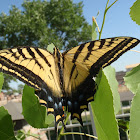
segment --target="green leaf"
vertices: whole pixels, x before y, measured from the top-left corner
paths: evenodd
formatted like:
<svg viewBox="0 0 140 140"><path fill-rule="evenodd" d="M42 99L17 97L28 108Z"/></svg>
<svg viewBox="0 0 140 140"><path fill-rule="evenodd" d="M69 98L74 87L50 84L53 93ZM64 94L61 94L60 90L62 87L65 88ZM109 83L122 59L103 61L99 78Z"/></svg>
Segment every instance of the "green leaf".
<svg viewBox="0 0 140 140"><path fill-rule="evenodd" d="M4 80L2 71L1 73L0 71L0 93L3 85Z"/></svg>
<svg viewBox="0 0 140 140"><path fill-rule="evenodd" d="M129 122L130 126L129 124L130 130L129 128L130 135L130 139L133 140L139 140L140 138L140 83L137 88L137 91L132 101L132 103L130 111L130 124Z"/></svg>
<svg viewBox="0 0 140 140"><path fill-rule="evenodd" d="M121 107L120 100L120 96L118 92L118 83L116 79L116 76L115 69L110 66L107 67L103 70L105 75L106 75L106 77L108 81L110 88L112 92L113 98L113 100L115 112L116 115L118 113Z"/></svg>
<svg viewBox="0 0 140 140"><path fill-rule="evenodd" d="M130 9L130 13L129 13L132 20L136 22L136 24L140 25L140 0L137 0Z"/></svg>
<svg viewBox="0 0 140 140"><path fill-rule="evenodd" d="M47 47L47 50L52 53L53 53L55 46L52 42L51 45L50 43Z"/></svg>
<svg viewBox="0 0 140 140"><path fill-rule="evenodd" d="M22 130L18 130L16 135L16 139L19 140L25 140L26 139L25 132Z"/></svg>
<svg viewBox="0 0 140 140"><path fill-rule="evenodd" d="M16 139L14 135L13 125L11 117L8 113L8 111L3 108L5 107L0 107L0 140L16 140Z"/></svg>
<svg viewBox="0 0 140 140"><path fill-rule="evenodd" d="M54 121L54 117L51 117L54 115L47 115L46 111L46 107L39 104L38 98L34 93L34 89L25 85L23 92L22 101L23 113L24 117L29 124L36 128L47 128L49 124L50 124Z"/></svg>
<svg viewBox="0 0 140 140"><path fill-rule="evenodd" d="M138 65L138 66L132 69L131 71L127 72L124 78L125 83L128 88L135 94L137 91L138 85L140 82L140 77L139 79L140 75L140 65Z"/></svg>
<svg viewBox="0 0 140 140"><path fill-rule="evenodd" d="M115 116L113 104L113 96L110 87L108 83L108 81L103 71L102 70L102 75L100 83L98 87L98 90L96 94L95 95L95 100L91 103L91 107L93 112L94 120L97 133L98 139L99 140L119 140L119 136L117 122L115 118Z"/></svg>

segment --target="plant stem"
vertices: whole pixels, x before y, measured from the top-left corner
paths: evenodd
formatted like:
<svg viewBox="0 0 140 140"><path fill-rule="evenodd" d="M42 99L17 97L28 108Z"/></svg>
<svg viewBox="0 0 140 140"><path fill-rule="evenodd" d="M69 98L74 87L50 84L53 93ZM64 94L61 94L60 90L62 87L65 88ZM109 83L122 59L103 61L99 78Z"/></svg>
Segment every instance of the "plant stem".
<svg viewBox="0 0 140 140"><path fill-rule="evenodd" d="M99 139L97 137L92 135L83 133L75 132L66 132L68 133L63 133L60 135L64 135L62 136L67 135L72 135L70 134L80 135L87 136L92 138Z"/></svg>
<svg viewBox="0 0 140 140"><path fill-rule="evenodd" d="M58 137L57 140L60 140L63 133L64 134L63 132L64 130L64 125L61 129ZM70 114L71 113L68 113L64 123L65 126L69 118Z"/></svg>
<svg viewBox="0 0 140 140"><path fill-rule="evenodd" d="M100 30L95 17L93 15L92 19L94 23L95 23L99 33L100 33Z"/></svg>
<svg viewBox="0 0 140 140"><path fill-rule="evenodd" d="M37 139L42 140L40 138L31 134L27 134L27 132L25 135L33 137Z"/></svg>
<svg viewBox="0 0 140 140"><path fill-rule="evenodd" d="M103 20L100 32L99 33L99 39L101 39L101 36L104 25L106 14L107 10L106 10L108 6L109 0L108 0L106 5L104 13Z"/></svg>
<svg viewBox="0 0 140 140"><path fill-rule="evenodd" d="M39 135L38 137L33 135L34 134L23 133L25 132L21 133L22 134L24 134L19 138L21 138L25 135L26 136L30 136L40 140ZM21 132L17 133L20 134L20 133Z"/></svg>
<svg viewBox="0 0 140 140"><path fill-rule="evenodd" d="M105 20L107 11L119 0L114 1L110 6L108 6L109 0L108 0L106 5L104 13L103 20L100 32L99 33L99 39L101 39L101 36L104 25Z"/></svg>
<svg viewBox="0 0 140 140"><path fill-rule="evenodd" d="M107 9L107 10L115 4L118 0L117 0L113 2Z"/></svg>
<svg viewBox="0 0 140 140"><path fill-rule="evenodd" d="M140 51L134 50L129 50L135 52L140 53Z"/></svg>

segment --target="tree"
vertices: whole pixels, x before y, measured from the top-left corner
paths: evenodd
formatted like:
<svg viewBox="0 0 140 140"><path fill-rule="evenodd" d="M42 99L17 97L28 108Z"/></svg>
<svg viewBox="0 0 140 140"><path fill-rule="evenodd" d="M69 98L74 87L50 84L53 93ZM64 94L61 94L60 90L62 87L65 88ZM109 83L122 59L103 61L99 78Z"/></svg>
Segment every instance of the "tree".
<svg viewBox="0 0 140 140"><path fill-rule="evenodd" d="M16 82L16 78L14 78L11 76L6 74L2 74L4 75L4 83L2 88L5 90L8 90L13 91L14 89L13 88L9 86L9 84L11 81L12 79L15 83Z"/></svg>
<svg viewBox="0 0 140 140"><path fill-rule="evenodd" d="M14 4L8 14L1 13L0 18L0 49L21 46L36 46L40 47L45 48L51 43L53 43L60 49L66 50L79 44L80 43L85 42L91 40L91 25L88 24L85 19L83 15L83 9L82 11L83 6L82 2L77 3L73 3L73 1L71 0L63 0L59 1L55 0L45 1L38 0L30 1L28 0L23 2L22 6L22 10L17 8Z"/></svg>
<svg viewBox="0 0 140 140"><path fill-rule="evenodd" d="M19 84L18 87L17 91L20 95L23 91L24 85L23 84Z"/></svg>
<svg viewBox="0 0 140 140"><path fill-rule="evenodd" d="M0 43L1 49L5 47L14 47L26 45L30 45L42 47L46 47L48 44L53 43L61 49L63 46L63 49L67 49L74 46L79 44L79 43L91 40L91 25L88 24L85 19L83 15L83 9L82 11L83 6L82 2L74 4L71 0L63 0L59 1L55 0L50 0L49 2L45 1L38 0L36 1L25 1L22 5L23 11L15 7L17 6L13 6L8 15L7 15L3 13L0 15L0 36L1 38Z"/></svg>

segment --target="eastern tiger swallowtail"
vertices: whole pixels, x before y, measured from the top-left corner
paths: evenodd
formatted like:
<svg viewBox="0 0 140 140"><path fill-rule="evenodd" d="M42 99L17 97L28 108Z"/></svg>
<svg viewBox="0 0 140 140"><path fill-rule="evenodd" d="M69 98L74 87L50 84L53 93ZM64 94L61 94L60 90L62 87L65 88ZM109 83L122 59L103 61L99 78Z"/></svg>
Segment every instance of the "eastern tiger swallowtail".
<svg viewBox="0 0 140 140"><path fill-rule="evenodd" d="M99 71L101 67L103 68L107 66L116 60L124 53L128 50L136 46L140 41L138 39L130 37L116 37L114 38L110 38L93 41L86 43L82 44L67 51L61 54L58 48L54 48L54 52L53 54L44 49L33 47L22 47L6 49L0 51L0 70L5 73L7 73L17 78L22 81L28 85L33 87L36 89L36 93L40 99L40 103L46 105L48 113L53 113L55 117L55 126L57 129L57 125L61 120L63 123L64 117L64 105L71 114L71 119L76 118L82 124L81 114L84 109L88 110L88 103L94 100L94 95L96 91L96 84L93 79Z"/></svg>

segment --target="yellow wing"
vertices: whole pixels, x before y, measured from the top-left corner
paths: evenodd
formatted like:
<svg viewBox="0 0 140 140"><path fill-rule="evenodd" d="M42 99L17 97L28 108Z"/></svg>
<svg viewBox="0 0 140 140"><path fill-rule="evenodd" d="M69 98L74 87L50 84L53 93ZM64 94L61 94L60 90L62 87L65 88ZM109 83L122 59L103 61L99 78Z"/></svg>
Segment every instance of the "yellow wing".
<svg viewBox="0 0 140 140"><path fill-rule="evenodd" d="M63 53L64 61L64 75L65 87L65 91L69 94L71 94L72 91L76 90L76 86L77 87L89 76L94 77L99 71L102 66L103 68L107 66L113 62L117 59L124 53L128 50L136 46L140 41L139 39L128 37L116 37L114 38L110 38L98 40L82 44L69 50L68 51Z"/></svg>
<svg viewBox="0 0 140 140"><path fill-rule="evenodd" d="M57 74L55 70L54 59L53 55L47 51L43 49L31 47L19 47L17 48L1 50L0 53L0 70L17 78L22 81L28 85L38 89L41 89L42 87L46 87L50 88L53 92L54 95L57 94L57 96L61 96L57 93L60 93L60 88L59 83L57 78Z"/></svg>

